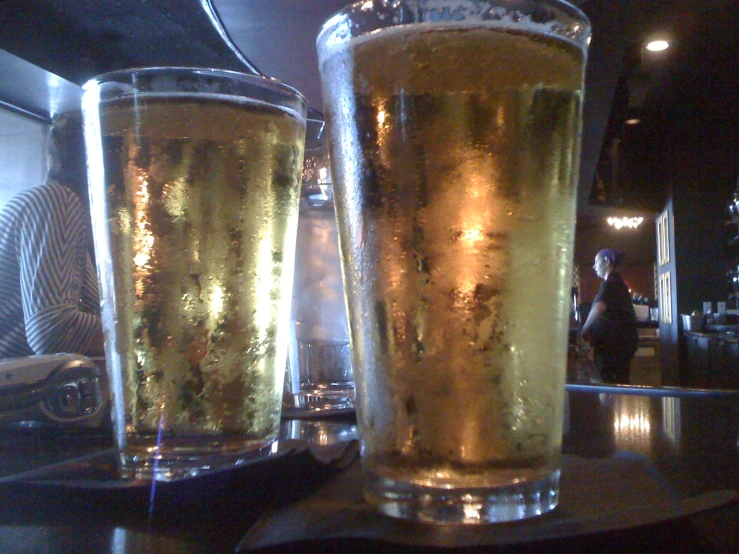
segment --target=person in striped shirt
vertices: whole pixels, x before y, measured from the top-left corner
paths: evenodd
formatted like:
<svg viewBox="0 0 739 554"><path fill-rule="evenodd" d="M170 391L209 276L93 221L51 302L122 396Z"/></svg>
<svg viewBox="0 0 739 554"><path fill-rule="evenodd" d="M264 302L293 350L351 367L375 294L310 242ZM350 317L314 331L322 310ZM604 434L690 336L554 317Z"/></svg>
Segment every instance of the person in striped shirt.
<svg viewBox="0 0 739 554"><path fill-rule="evenodd" d="M103 354L103 339L97 281L93 262L91 229L81 117L79 111L56 116L51 127L48 140L48 172L45 184L22 192L12 198L0 212L0 335L0 358L67 352L98 356Z"/></svg>

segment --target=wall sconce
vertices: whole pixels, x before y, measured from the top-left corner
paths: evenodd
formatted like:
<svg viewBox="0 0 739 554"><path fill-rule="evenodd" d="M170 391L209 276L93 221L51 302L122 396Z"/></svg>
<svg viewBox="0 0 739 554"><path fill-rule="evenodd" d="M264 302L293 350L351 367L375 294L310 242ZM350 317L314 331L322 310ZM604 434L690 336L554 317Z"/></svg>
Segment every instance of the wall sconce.
<svg viewBox="0 0 739 554"><path fill-rule="evenodd" d="M635 229L643 222L644 218L642 217L607 217L607 222L610 226L614 227L618 230L621 230L623 228L628 228Z"/></svg>

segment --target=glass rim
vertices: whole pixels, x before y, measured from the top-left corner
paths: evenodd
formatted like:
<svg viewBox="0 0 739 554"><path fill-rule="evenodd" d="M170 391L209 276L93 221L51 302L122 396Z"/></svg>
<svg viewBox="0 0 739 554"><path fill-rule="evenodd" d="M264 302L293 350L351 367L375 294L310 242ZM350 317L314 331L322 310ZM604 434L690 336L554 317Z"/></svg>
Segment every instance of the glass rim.
<svg viewBox="0 0 739 554"><path fill-rule="evenodd" d="M568 0L463 0L452 3L441 0L397 0L390 6L383 0L355 0L331 15L321 25L316 40L320 60L324 49L338 47L357 37L366 35L381 29L415 25L427 25L431 27L446 27L470 25L452 17L458 12L446 11L444 4L456 4L458 10L464 4L480 6L495 6L512 13L518 11L528 11L530 15L535 15L535 10L548 8L579 22L579 26L568 34L561 28L547 28L544 22L530 21L530 29L567 40L581 48L586 56L592 29L591 24L586 14ZM527 25L520 20L505 19L502 14L481 10L470 15L479 16L471 21L488 27L523 29ZM376 23L359 23L353 20L364 14L379 13L378 7L384 9L387 13L377 17ZM397 16L406 7L407 20L399 20ZM358 31L349 24L354 22L356 26L365 25ZM368 3L372 3L372 9L368 9ZM332 44L326 44L332 39Z"/></svg>
<svg viewBox="0 0 739 554"><path fill-rule="evenodd" d="M145 66L114 70L97 75L87 80L81 87L83 91L87 91L91 88L108 83L112 83L123 78L138 74L143 75L168 72L172 74L180 73L195 76L229 78L237 81L244 82L259 86L274 92L282 93L295 98L305 106L306 112L309 106L306 97L297 89L275 78L231 70L192 66Z"/></svg>

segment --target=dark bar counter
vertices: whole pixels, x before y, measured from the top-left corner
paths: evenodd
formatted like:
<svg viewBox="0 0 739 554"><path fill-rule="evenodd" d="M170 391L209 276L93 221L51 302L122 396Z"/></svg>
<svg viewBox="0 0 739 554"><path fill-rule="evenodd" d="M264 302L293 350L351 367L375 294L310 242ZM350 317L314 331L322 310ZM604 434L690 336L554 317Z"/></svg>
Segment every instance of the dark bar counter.
<svg viewBox="0 0 739 554"><path fill-rule="evenodd" d="M739 390L739 338L735 325L733 331L725 331L715 327L701 331L684 331L685 353L687 370L685 377L686 383L692 386L710 388L733 389Z"/></svg>
<svg viewBox="0 0 739 554"><path fill-rule="evenodd" d="M346 475L348 462L356 451L353 413L322 419L300 420L283 419L279 452L266 461L172 483L126 483L116 479L113 444L108 429L63 432L41 428L13 428L0 431L0 497L0 552L111 552L234 552L248 531L267 514L281 511ZM567 460L641 460L649 465L656 481L679 500L718 491L739 490L739 393L682 389L579 385L569 385L562 447ZM699 552L738 553L739 511L735 497L717 509L627 528L528 542L524 538L512 544L454 549L432 548L365 539L309 540L263 548L259 552L450 552ZM598 490L593 490L593 506L602 505ZM636 491L637 503L650 502ZM602 495L620 490L616 484ZM511 532L509 523L499 529ZM318 461L316 452L326 454Z"/></svg>

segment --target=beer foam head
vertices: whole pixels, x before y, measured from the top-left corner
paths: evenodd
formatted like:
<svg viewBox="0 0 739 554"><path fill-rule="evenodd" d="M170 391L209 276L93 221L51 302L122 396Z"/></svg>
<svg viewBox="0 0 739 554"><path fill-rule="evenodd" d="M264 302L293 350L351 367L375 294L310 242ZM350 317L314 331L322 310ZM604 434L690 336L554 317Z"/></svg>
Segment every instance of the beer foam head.
<svg viewBox="0 0 739 554"><path fill-rule="evenodd" d="M560 0L550 0L531 6L502 5L495 1L483 2L461 1L452 9L445 0L404 0L392 3L381 0L370 0L353 3L334 15L324 23L317 39L319 59L324 59L347 44L370 40L380 33L407 31L409 27L421 26L431 29L454 27L484 27L546 35L571 42L586 52L590 41L591 28L587 17L578 9Z"/></svg>

